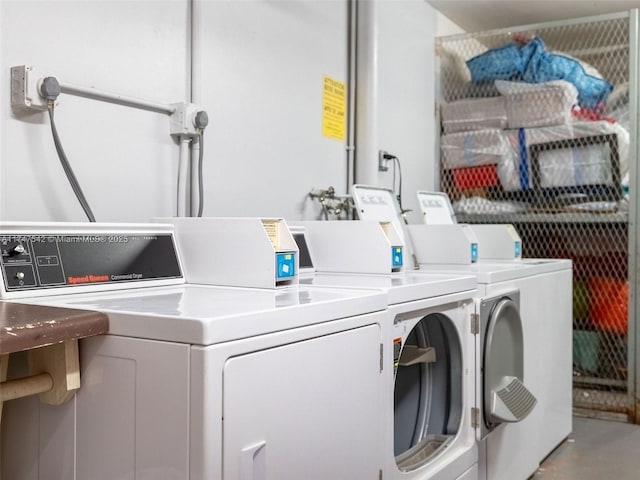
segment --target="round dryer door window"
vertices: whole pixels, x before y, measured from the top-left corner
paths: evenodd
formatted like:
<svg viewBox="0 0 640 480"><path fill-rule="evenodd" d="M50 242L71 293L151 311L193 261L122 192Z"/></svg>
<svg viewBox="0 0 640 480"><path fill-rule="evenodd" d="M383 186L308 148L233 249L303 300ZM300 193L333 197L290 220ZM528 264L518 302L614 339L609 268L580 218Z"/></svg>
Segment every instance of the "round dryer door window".
<svg viewBox="0 0 640 480"><path fill-rule="evenodd" d="M437 456L452 442L460 427L462 415L462 358L461 343L453 323L446 315L435 313L422 318L412 329L402 344L397 363L394 390L394 451L397 467L404 472L416 469Z"/></svg>
<svg viewBox="0 0 640 480"><path fill-rule="evenodd" d="M524 385L523 351L524 347L522 322L517 303L511 298L507 296L484 302L480 309L484 309L483 318L485 335L484 356L484 386L483 411L485 428L490 431L502 422L518 422L525 418L531 411L536 403L536 399Z"/></svg>

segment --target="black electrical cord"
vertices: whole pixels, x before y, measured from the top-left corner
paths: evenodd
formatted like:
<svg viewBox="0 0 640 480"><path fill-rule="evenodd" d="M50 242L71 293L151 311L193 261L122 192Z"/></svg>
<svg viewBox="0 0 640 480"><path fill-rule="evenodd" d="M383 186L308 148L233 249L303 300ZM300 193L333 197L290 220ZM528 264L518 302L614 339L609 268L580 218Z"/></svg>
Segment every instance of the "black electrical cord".
<svg viewBox="0 0 640 480"><path fill-rule="evenodd" d="M203 214L204 202L204 192L203 169L203 154L204 146L203 141L204 137L204 133L202 130L199 135L199 139L200 147L199 151L198 168L198 177L199 199L199 204L197 216L201 218Z"/></svg>
<svg viewBox="0 0 640 480"><path fill-rule="evenodd" d="M70 165L62 146L57 130L54 119L54 102L48 102L48 109L51 127L55 148L64 171L71 186L89 221L94 222L96 221L93 213L84 195L77 179Z"/></svg>
<svg viewBox="0 0 640 480"><path fill-rule="evenodd" d="M401 213L405 213L402 206L402 175L400 162L397 156L393 156L394 165L393 170L393 189L395 192L396 184L396 164L398 171L398 187L397 198Z"/></svg>

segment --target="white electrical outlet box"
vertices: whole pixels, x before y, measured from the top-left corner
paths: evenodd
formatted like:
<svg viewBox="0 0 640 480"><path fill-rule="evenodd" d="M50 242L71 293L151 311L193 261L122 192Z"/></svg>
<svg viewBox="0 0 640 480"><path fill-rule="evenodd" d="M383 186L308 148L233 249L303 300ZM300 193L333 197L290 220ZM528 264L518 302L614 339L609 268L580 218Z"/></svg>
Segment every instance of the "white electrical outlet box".
<svg viewBox="0 0 640 480"><path fill-rule="evenodd" d="M195 125L195 117L197 112L201 110L198 106L192 103L177 103L172 105L175 109L174 113L170 116L170 135L180 135L195 136L199 134L198 130Z"/></svg>
<svg viewBox="0 0 640 480"><path fill-rule="evenodd" d="M33 66L20 65L11 68L11 106L13 109L24 110L47 111L47 100L39 94L39 86L40 80L46 76L53 76L51 75L43 75Z"/></svg>

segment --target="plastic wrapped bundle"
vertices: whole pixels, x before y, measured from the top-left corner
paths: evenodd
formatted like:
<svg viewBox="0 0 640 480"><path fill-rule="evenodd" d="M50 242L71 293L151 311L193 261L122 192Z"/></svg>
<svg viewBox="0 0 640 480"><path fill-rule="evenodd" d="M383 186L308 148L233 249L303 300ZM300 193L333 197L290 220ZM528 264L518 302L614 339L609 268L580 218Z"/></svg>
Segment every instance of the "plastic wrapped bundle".
<svg viewBox="0 0 640 480"><path fill-rule="evenodd" d="M548 127L520 129L505 131L509 153L498 166L498 175L503 189L507 191L527 190L533 188L531 146L556 142L559 148L552 148L544 152L539 158L540 183L542 188L610 183L612 178L610 153L605 143L592 142L586 140L615 134L619 167L619 178L625 177L629 167L629 134L621 125L605 121L595 121Z"/></svg>
<svg viewBox="0 0 640 480"><path fill-rule="evenodd" d="M441 136L442 165L446 169L464 168L503 163L510 156L510 150L503 134L503 130L493 129L488 129L469 132L445 134Z"/></svg>
<svg viewBox="0 0 640 480"><path fill-rule="evenodd" d="M492 97L486 98L466 99L444 104L441 106L441 115L443 130L445 134L450 133L488 129L503 129L507 127L507 115L505 101L504 97Z"/></svg>
<svg viewBox="0 0 640 480"><path fill-rule="evenodd" d="M567 124L572 122L572 107L577 104L578 91L571 83L560 80L537 84L496 80L495 84L499 92L504 96L506 108L508 128L524 128Z"/></svg>

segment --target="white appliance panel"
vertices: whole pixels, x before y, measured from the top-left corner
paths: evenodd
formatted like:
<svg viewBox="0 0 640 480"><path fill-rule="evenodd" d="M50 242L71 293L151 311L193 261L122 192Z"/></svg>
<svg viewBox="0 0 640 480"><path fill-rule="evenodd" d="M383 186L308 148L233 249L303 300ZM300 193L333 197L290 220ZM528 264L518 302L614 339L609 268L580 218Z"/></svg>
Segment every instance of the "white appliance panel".
<svg viewBox="0 0 640 480"><path fill-rule="evenodd" d="M108 335L81 340L80 357L82 385L73 400L61 406L54 407L38 403L36 398L19 399L15 402L29 402L30 408L23 413L38 416L40 421L30 427L40 431L38 467L32 478L40 480L51 480L65 478L89 478L93 480L112 480L116 478L184 480L189 476L189 411L188 407L189 385L189 345L126 338ZM25 479L22 465L10 456L4 456L2 478ZM32 448L28 438L14 436L8 437L24 448Z"/></svg>
<svg viewBox="0 0 640 480"><path fill-rule="evenodd" d="M77 394L77 416L83 420L77 424L77 478L107 479L120 478L135 472L135 480L159 478L170 480L184 479L188 472L188 393L189 345L107 336L89 339L82 344L83 386ZM165 439L158 443L157 438Z"/></svg>
<svg viewBox="0 0 640 480"><path fill-rule="evenodd" d="M223 480L304 478L309 480L344 479L377 479L379 470L379 405L380 357L379 345L380 331L376 325L235 357L226 362L223 375L224 434ZM355 427L347 432L342 427L347 424ZM291 450L293 443L300 447ZM257 444L259 453L252 450Z"/></svg>
<svg viewBox="0 0 640 480"><path fill-rule="evenodd" d="M230 365L230 359L242 359L245 355L252 366L256 358L266 358L270 369L266 376L278 384L285 383L288 393L294 388L293 381L305 372L314 374L316 378L307 377L306 382L334 387L345 378L342 373L333 371L336 364L345 371L349 381L350 394L361 403L368 419L374 408L379 409L382 393L380 366L380 336L384 325L385 313L378 312L271 334L205 347L192 347L191 362L191 438L190 473L192 479L210 478L227 468L222 457L228 453L222 448L224 435L237 442L247 440L236 451L259 444L262 440L251 443L244 429L238 436L229 430L225 408L237 409L225 403L223 389L226 379L225 368ZM285 441L283 437L269 430L265 449L257 451L258 456L265 453L267 458L280 458L284 455L304 455L313 462L307 464L307 474L290 478L307 478L316 469L325 469L325 459L313 456L311 452L298 452L305 449L307 430L295 428L297 423L314 422L312 418L294 419L284 427L299 434L290 436L284 453L278 453L270 438ZM360 413L346 417L341 415L343 420L339 430L334 430L327 441L333 441L339 438L357 438L368 455L371 440L377 446L374 453L376 480L382 466L379 454L379 438L361 439L359 432L379 431L381 420L379 416L372 425L360 425L362 418ZM324 408L342 408L326 402L333 393L302 392L299 408L306 408L305 413L312 416ZM277 423L287 417L281 406L271 404L271 407L258 406L256 411L265 413L264 408L277 415L276 426L263 417L261 425L271 425L271 430L283 427ZM350 348L338 352L332 347L345 339L356 344L355 352L364 352L367 361L363 364L355 358ZM273 384L267 381L267 390L261 390L257 398L240 400L261 404L261 398L276 402L278 394L273 390ZM290 347L312 345L313 340L320 340L317 344L322 355L306 355L305 350ZM240 370L234 367L231 388L252 389L252 385L241 385ZM283 365L272 365L273 358L279 357L279 352L297 354ZM262 382L251 369L245 383ZM295 373L291 380L279 374L283 367ZM329 360L330 369L326 367L325 359L326 355L336 355L336 362ZM367 392L366 398L353 391L360 388ZM371 357L372 347L364 343L374 341L375 356ZM373 379L373 370L377 371L374 387L371 383ZM252 355L260 352L268 353L265 357ZM233 411L231 417L237 419L238 411ZM361 374L366 371L361 381L356 375ZM244 412L250 417L256 413ZM363 471L372 471L370 466ZM352 476L344 479L361 478ZM374 336L371 327L377 332ZM234 423L242 428L239 422ZM320 347L332 346L328 349Z"/></svg>

